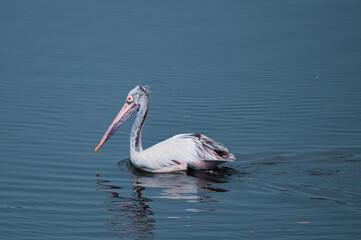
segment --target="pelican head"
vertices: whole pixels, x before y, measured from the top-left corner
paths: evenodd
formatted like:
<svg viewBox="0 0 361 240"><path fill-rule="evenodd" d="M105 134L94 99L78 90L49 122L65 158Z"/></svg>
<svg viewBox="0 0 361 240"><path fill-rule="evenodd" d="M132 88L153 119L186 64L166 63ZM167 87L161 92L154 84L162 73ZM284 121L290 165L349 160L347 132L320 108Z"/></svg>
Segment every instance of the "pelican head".
<svg viewBox="0 0 361 240"><path fill-rule="evenodd" d="M120 126L124 122L134 113L138 110L143 106L148 107L149 91L147 87L139 86L137 86L129 92L127 97L125 103L109 127L101 140L95 150L96 153L100 147L111 137Z"/></svg>

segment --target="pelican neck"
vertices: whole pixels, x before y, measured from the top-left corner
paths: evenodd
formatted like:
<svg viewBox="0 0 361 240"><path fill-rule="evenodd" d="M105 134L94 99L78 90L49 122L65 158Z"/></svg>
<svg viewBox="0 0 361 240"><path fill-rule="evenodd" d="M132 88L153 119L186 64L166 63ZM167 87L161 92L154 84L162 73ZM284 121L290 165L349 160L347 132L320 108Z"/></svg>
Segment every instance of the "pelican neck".
<svg viewBox="0 0 361 240"><path fill-rule="evenodd" d="M148 102L144 103L146 104L141 104L139 108L138 113L134 122L132 128L130 136L130 152L139 152L143 151L142 147L141 138L142 129L148 112Z"/></svg>

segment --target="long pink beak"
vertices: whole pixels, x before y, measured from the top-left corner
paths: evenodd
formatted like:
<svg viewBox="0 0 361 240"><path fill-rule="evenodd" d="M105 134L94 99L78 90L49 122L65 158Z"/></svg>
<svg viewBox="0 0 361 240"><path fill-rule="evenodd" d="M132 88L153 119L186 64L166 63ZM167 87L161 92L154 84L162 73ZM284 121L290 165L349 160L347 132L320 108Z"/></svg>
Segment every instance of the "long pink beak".
<svg viewBox="0 0 361 240"><path fill-rule="evenodd" d="M134 113L138 108L134 103L128 103L126 102L123 106L120 111L115 118L109 127L101 140L95 150L96 153L100 147L112 136L122 123Z"/></svg>

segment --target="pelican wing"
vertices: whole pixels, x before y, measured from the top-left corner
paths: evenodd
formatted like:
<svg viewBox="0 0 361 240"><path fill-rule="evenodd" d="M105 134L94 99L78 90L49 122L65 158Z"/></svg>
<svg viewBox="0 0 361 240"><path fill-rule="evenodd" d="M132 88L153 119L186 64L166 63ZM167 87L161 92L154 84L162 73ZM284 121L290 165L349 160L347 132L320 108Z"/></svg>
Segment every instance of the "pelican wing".
<svg viewBox="0 0 361 240"><path fill-rule="evenodd" d="M141 152L135 152L132 154L131 159L134 165L145 170L153 172L166 172L178 170L184 170L188 167L199 169L207 169L212 168L221 163L235 160L234 155L228 152L228 149L221 144L205 136L198 133L194 133L192 134L180 134L159 143Z"/></svg>

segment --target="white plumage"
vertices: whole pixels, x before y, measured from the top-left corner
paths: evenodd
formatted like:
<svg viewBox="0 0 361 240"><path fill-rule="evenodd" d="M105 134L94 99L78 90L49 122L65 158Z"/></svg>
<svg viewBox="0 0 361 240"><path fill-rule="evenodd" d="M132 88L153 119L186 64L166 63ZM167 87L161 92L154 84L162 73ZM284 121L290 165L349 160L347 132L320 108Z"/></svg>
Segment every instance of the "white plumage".
<svg viewBox="0 0 361 240"><path fill-rule="evenodd" d="M234 156L228 153L227 160L223 157L215 152L214 149L216 149L226 155L228 150L219 144L203 135L197 134L180 134L159 143L143 151L138 152L136 151L131 152L131 161L136 167L153 172L167 172L179 170L185 170L189 167L205 169L211 168L222 162L234 160ZM213 149L211 145L207 145L204 139L206 139L216 147L218 147Z"/></svg>

